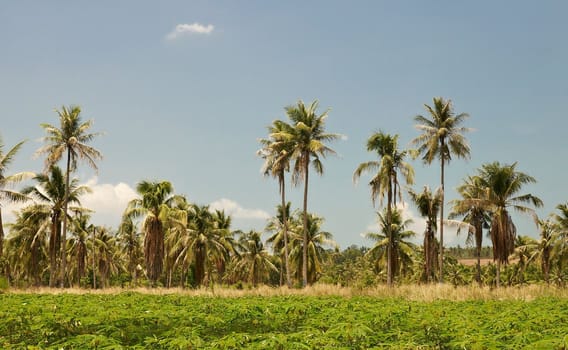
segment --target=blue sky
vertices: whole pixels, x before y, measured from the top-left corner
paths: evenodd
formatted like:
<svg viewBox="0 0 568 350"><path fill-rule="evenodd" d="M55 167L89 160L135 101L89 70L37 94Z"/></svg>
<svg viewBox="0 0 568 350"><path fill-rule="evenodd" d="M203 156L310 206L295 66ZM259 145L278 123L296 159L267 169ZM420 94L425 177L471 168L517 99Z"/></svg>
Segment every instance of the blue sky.
<svg viewBox="0 0 568 350"><path fill-rule="evenodd" d="M485 161L519 162L518 169L535 177L539 183L525 190L541 197L546 205L537 212L544 217L568 199L565 183L564 149L568 92L567 2L561 1L488 1L461 2L449 1L270 1L19 1L0 4L0 121L0 131L7 148L24 138L29 140L11 169L41 171L42 159L31 159L42 135L41 122L58 123L54 108L72 104L81 105L84 118L95 120L94 130L106 132L94 144L105 156L97 176L84 165L77 175L97 191L83 202L98 210L94 220L115 226L124 202L133 195L132 189L140 179L167 179L192 201L227 209L234 214L235 229L261 228L279 200L276 181L263 178L259 171L262 161L255 155L260 137L266 136L266 128L274 119L285 118L284 107L298 101L320 100L321 111L330 108L327 130L348 136L332 145L340 156L325 159L325 176L311 178L309 209L326 218L325 229L333 233L339 245L372 244L361 237L376 221L365 178L355 187L351 179L356 165L374 157L364 149L365 140L376 130L399 134L403 148L418 134L412 120L435 95L453 99L456 111L472 115L466 125L477 130L467 136L473 149L471 161L454 160L447 169L447 200L455 198L455 187ZM415 189L439 184L439 165L425 166L416 160ZM515 217L520 233L536 236L536 229L526 217ZM289 193L294 207L301 206L301 187ZM416 220L416 230L423 230L415 210L410 206L404 211ZM464 241L451 235L444 240L452 244Z"/></svg>

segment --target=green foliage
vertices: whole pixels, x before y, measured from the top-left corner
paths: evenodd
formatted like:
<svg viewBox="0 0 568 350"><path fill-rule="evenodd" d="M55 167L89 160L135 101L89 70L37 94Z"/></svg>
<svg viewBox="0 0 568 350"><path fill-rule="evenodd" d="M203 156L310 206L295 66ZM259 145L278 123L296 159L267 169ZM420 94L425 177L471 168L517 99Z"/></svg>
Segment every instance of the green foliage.
<svg viewBox="0 0 568 350"><path fill-rule="evenodd" d="M458 349L511 348L562 348L566 346L568 330L568 299L550 298L538 298L529 302L516 300L418 302L393 298L380 300L374 297L298 296L224 298L172 295L147 295L129 292L116 295L64 295L0 294L0 348L32 348L179 349L310 349L331 348L348 349L391 348L410 349L421 348Z"/></svg>

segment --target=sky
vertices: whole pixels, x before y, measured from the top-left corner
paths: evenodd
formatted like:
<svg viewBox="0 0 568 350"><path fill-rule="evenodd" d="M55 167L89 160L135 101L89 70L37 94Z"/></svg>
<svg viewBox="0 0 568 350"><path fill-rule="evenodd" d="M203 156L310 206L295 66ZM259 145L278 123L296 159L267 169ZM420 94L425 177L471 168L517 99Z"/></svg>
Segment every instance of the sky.
<svg viewBox="0 0 568 350"><path fill-rule="evenodd" d="M43 159L33 157L44 135L40 123L58 124L56 107L81 105L83 118L94 120L93 131L105 133L91 144L105 155L96 173L83 163L75 175L95 191L81 202L95 211L93 222L116 227L127 202L136 196L134 188L140 180L167 180L191 201L232 213L234 229L263 229L279 201L277 182L260 174L262 160L257 157L258 139L267 136L267 127L276 119L285 119L284 106L319 100L321 113L329 109L326 130L346 136L330 145L338 155L324 159L325 175L311 177L308 210L326 218L323 229L332 233L342 249L352 244L372 246L361 234L376 229L376 215L365 176L356 187L351 176L359 163L377 158L365 149L366 139L377 130L399 135L400 146L405 149L418 134L413 120L437 96L452 99L456 113L469 113L465 126L475 129L466 135L471 147L471 160L453 160L446 169L446 200L457 199L455 188L485 162L518 163L517 169L535 177L538 183L526 187L526 192L539 196L546 204L536 212L543 219L568 199L565 177L565 133L568 128L568 48L566 44L568 3L564 1L356 1L131 1L21 1L4 1L0 6L0 132L7 150L21 140L28 140L8 172L43 170ZM439 186L439 164L425 165L416 159L414 189ZM536 237L539 233L529 217L514 215L519 234ZM405 217L415 220L416 242L421 242L424 223L411 203L404 206ZM302 207L302 187L290 188L289 198L294 208ZM465 235L448 230L445 236L446 245L464 244ZM2 204L6 222L13 219L14 206Z"/></svg>

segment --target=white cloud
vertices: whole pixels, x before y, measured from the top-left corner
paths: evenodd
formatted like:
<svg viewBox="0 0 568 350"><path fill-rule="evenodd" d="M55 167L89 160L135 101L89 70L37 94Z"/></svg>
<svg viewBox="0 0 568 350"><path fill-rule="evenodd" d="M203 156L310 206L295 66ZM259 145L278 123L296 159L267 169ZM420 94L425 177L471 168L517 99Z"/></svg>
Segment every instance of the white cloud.
<svg viewBox="0 0 568 350"><path fill-rule="evenodd" d="M211 24L206 25L206 26L196 22L191 24L177 24L174 30L167 34L166 37L167 40L173 40L179 37L192 34L204 34L206 35L212 33L215 27Z"/></svg>
<svg viewBox="0 0 568 350"><path fill-rule="evenodd" d="M85 194L80 199L82 207L95 211L91 215L92 223L99 225L106 225L113 228L117 228L121 220L122 215L129 201L137 197L135 190L125 183L111 184L98 184L98 177L93 177L84 184L92 188L92 193ZM4 224L14 222L15 218L14 212L28 206L31 202L20 204L11 203L2 207L2 212Z"/></svg>
<svg viewBox="0 0 568 350"><path fill-rule="evenodd" d="M226 214L230 215L237 219L254 219L265 220L271 217L267 212L260 209L248 209L244 208L236 202L226 198L222 198L213 202L209 206L210 210L224 210Z"/></svg>
<svg viewBox="0 0 568 350"><path fill-rule="evenodd" d="M94 224L103 225L108 225L115 228L120 222L123 213L129 201L137 197L135 190L125 183L111 184L99 184L96 176L87 181L86 185L92 189L92 193L84 195L81 199L82 206L95 211L92 215L92 220Z"/></svg>

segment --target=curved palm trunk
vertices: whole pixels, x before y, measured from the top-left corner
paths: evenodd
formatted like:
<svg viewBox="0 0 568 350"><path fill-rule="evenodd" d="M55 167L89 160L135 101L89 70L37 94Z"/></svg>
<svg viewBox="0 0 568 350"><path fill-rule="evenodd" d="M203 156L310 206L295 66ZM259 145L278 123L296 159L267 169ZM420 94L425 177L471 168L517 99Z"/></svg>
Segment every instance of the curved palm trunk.
<svg viewBox="0 0 568 350"><path fill-rule="evenodd" d="M66 251L66 244L67 222L68 202L69 198L70 168L71 154L69 150L67 150L66 178L65 187L64 205L63 212L63 225L61 243L61 262L60 283L60 287L63 288L65 287L66 268L66 258L67 260Z"/></svg>
<svg viewBox="0 0 568 350"><path fill-rule="evenodd" d="M285 192L285 188L284 173L281 174L280 183L281 189L282 213L283 227L284 231L283 233L285 257L286 281L288 288L292 288L290 271L289 264L288 238L288 225L287 221L288 221L286 210Z"/></svg>
<svg viewBox="0 0 568 350"><path fill-rule="evenodd" d="M305 158L304 165L304 170L305 174L304 183L303 213L303 248L302 255L303 259L302 272L302 287L306 287L308 283L308 273L307 254L308 238L307 234L308 228L308 216L307 207L308 185L308 181L309 177L308 173L309 169L309 155Z"/></svg>
<svg viewBox="0 0 568 350"><path fill-rule="evenodd" d="M441 161L441 195L440 218L440 248L439 253L440 251L439 258L439 283L444 283L443 270L444 245L443 235L444 231L444 198L445 194L444 175L444 166L445 162L442 154ZM441 139L441 149L443 149L445 144L444 139Z"/></svg>

